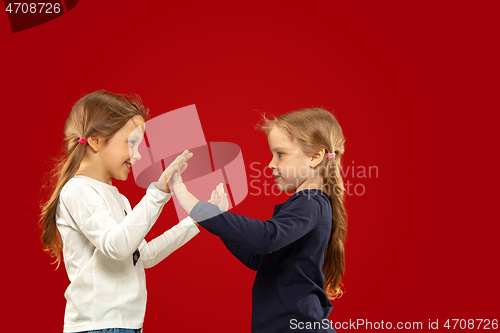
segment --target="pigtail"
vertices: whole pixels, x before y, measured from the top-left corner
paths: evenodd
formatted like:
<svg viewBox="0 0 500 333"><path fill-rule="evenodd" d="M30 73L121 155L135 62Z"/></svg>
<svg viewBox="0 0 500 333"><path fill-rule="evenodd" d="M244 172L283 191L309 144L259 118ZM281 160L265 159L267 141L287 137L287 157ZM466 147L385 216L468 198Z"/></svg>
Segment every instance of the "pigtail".
<svg viewBox="0 0 500 333"><path fill-rule="evenodd" d="M45 204L41 207L41 211L39 223L42 230L41 239L44 246L44 251L49 253L50 257L55 257L56 269L58 268L62 260L61 254L62 250L62 242L61 237L56 225L56 211L61 191L64 186L76 173L83 157L85 146L77 142L78 138L73 138L69 155L64 156L60 158L52 172L53 178L51 183L55 184L54 189L50 197Z"/></svg>
<svg viewBox="0 0 500 333"><path fill-rule="evenodd" d="M345 196L345 192L344 183L341 174L340 154L337 152L335 157L328 160L326 171L326 185L329 195L330 201L332 208L332 225L330 237L327 248L325 252L325 259L323 267L323 272L325 277L324 290L330 299L334 299L342 296L343 292L340 287L341 282L341 278L344 274L345 270L345 252L344 245L347 233L347 216L344 204Z"/></svg>

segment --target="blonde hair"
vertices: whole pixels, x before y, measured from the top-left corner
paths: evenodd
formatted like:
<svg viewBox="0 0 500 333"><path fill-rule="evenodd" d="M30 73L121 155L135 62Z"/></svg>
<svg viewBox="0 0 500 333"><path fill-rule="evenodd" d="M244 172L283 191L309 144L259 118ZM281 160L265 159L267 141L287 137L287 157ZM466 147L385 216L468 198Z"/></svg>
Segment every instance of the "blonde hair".
<svg viewBox="0 0 500 333"><path fill-rule="evenodd" d="M56 220L55 216L60 193L63 187L75 174L78 170L85 151L85 145L78 143L79 138L87 138L94 135L100 135L105 142L109 139L132 118L137 115L146 120L149 116L149 111L142 103L140 97L136 95L114 94L101 90L86 95L75 103L66 121L64 131L65 148L60 157L56 158L56 164L51 174L51 195L41 206L41 212L39 222L41 229L41 239L46 251L54 258L58 268L62 260L61 254L62 250L62 241L56 225Z"/></svg>
<svg viewBox="0 0 500 333"><path fill-rule="evenodd" d="M341 287L341 278L345 272L345 252L344 245L347 233L347 216L344 204L345 198L345 189L341 171L342 167L341 160L345 150L345 140L342 129L334 116L329 112L320 108L309 108L287 113L273 119L268 119L263 115L263 121L257 126L268 135L272 128L276 126L286 132L290 139L295 140L306 155L311 156L316 152L323 149L328 153L335 153L335 157L330 159L326 155L320 165L320 170L324 185L328 193L332 210L332 228L324 260L323 271L325 277L324 290L330 300L340 297L343 293Z"/></svg>

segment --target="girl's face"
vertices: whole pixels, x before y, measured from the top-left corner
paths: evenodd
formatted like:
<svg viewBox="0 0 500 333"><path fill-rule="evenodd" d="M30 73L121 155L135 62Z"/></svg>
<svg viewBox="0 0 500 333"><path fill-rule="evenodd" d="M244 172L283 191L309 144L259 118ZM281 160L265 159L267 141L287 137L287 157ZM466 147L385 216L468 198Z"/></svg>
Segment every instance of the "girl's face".
<svg viewBox="0 0 500 333"><path fill-rule="evenodd" d="M270 149L273 155L272 159L269 166L273 171L274 180L279 190L286 192L300 190L304 187L311 176L311 159L304 154L298 145L289 138L283 130L276 126L274 126L269 133L268 138Z"/></svg>
<svg viewBox="0 0 500 333"><path fill-rule="evenodd" d="M126 180L130 171L130 166L142 157L138 152L138 148L143 138L145 127L143 118L140 116L134 116L118 131L107 141L99 152L103 175L111 184L111 178L122 180Z"/></svg>

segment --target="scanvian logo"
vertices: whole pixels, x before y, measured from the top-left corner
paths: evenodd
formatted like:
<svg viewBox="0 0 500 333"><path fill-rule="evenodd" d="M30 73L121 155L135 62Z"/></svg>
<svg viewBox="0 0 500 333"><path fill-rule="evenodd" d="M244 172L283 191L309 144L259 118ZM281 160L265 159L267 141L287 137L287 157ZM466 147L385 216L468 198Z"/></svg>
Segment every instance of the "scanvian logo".
<svg viewBox="0 0 500 333"><path fill-rule="evenodd" d="M79 0L65 0L46 2L31 2L27 1L23 2L13 2L4 0L5 9L9 19L12 30L14 33L28 29L45 23L63 15L75 7Z"/></svg>

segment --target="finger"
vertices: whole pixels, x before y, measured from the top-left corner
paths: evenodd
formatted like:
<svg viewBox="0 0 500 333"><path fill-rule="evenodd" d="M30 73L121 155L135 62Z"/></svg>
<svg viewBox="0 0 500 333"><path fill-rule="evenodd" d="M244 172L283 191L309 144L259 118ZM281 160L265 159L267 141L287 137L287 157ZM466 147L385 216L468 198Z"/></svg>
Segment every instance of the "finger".
<svg viewBox="0 0 500 333"><path fill-rule="evenodd" d="M178 165L173 165L175 166L170 167L165 170L163 174L164 176L165 182L168 182L171 177L172 177L173 173L175 173L178 169Z"/></svg>
<svg viewBox="0 0 500 333"><path fill-rule="evenodd" d="M185 150L180 156L179 154L179 158L181 156L186 160L190 159L193 155L193 153L192 153L187 150Z"/></svg>
<svg viewBox="0 0 500 333"><path fill-rule="evenodd" d="M175 160L165 169L165 173L167 176L169 180L170 178L175 171L179 169L183 162L182 160L177 161Z"/></svg>
<svg viewBox="0 0 500 333"><path fill-rule="evenodd" d="M214 201L215 200L215 196L216 192L215 190L213 191L212 191L211 195L211 199L209 200Z"/></svg>
<svg viewBox="0 0 500 333"><path fill-rule="evenodd" d="M170 180L174 173L175 173L179 170L179 166L177 165L173 165L175 166L170 167L165 170L165 175L167 183Z"/></svg>
<svg viewBox="0 0 500 333"><path fill-rule="evenodd" d="M220 183L217 187L216 189L218 193L219 197L223 197L224 195L224 188L222 183Z"/></svg>
<svg viewBox="0 0 500 333"><path fill-rule="evenodd" d="M179 170L180 170L180 173L184 172L188 166L189 165L185 162L183 163L182 163Z"/></svg>
<svg viewBox="0 0 500 333"><path fill-rule="evenodd" d="M185 151L175 158L173 162L169 165L172 166L175 164L179 164L183 163L189 159L193 156L193 153L191 153L187 150L185 150Z"/></svg>
<svg viewBox="0 0 500 333"><path fill-rule="evenodd" d="M187 150L185 151L174 159L174 161L169 165L173 166L173 165L182 163L186 161L188 159L186 158L188 155Z"/></svg>
<svg viewBox="0 0 500 333"><path fill-rule="evenodd" d="M188 154L184 156L186 161L193 157L193 153L188 153Z"/></svg>
<svg viewBox="0 0 500 333"><path fill-rule="evenodd" d="M183 159L181 160L185 160L187 155L188 155L187 150L182 153L183 154L178 155L174 161L174 162Z"/></svg>
<svg viewBox="0 0 500 333"><path fill-rule="evenodd" d="M176 182L178 183L182 183L183 185L183 180L181 174L181 173L179 170L175 172Z"/></svg>
<svg viewBox="0 0 500 333"><path fill-rule="evenodd" d="M193 156L192 153L188 155L179 155L169 166L169 168L173 168L176 164L180 170L186 162L186 166L184 166L184 169L180 172L182 172L187 168L187 164L186 161Z"/></svg>
<svg viewBox="0 0 500 333"><path fill-rule="evenodd" d="M171 179L172 179L174 183L182 183L179 180L179 173L177 169L176 171L172 173Z"/></svg>
<svg viewBox="0 0 500 333"><path fill-rule="evenodd" d="M171 166L178 165L180 165L186 161L186 160L185 156L181 155L177 157L171 164Z"/></svg>

